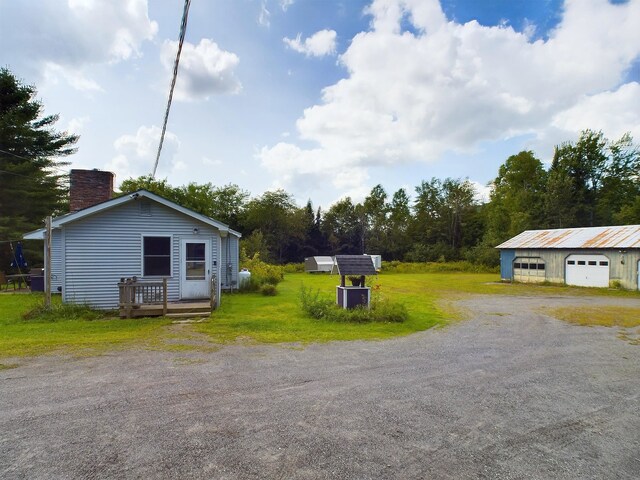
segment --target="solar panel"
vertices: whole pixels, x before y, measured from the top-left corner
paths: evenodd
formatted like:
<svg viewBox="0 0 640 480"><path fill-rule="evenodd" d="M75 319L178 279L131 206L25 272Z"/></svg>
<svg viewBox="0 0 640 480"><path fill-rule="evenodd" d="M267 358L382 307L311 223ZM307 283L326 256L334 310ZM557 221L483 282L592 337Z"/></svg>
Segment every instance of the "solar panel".
<svg viewBox="0 0 640 480"><path fill-rule="evenodd" d="M335 257L337 269L339 275L377 275L372 258L368 255L336 255Z"/></svg>

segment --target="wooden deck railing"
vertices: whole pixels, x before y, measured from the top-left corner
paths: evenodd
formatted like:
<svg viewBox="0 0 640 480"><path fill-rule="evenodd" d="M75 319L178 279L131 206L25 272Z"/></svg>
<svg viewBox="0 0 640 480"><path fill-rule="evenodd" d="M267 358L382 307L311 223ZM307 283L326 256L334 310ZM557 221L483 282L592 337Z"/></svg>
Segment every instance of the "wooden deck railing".
<svg viewBox="0 0 640 480"><path fill-rule="evenodd" d="M131 278L122 278L118 285L119 289L119 303L121 315L128 318L132 316L133 309L140 308L141 305L162 305L163 316L167 314L167 282L166 278L159 282L139 282L136 277Z"/></svg>

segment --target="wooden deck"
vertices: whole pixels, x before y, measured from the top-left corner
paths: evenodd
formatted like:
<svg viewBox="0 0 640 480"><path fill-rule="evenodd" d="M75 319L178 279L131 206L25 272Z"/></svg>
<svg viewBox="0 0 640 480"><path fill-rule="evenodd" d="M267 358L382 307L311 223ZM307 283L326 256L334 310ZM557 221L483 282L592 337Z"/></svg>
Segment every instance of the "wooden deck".
<svg viewBox="0 0 640 480"><path fill-rule="evenodd" d="M198 317L209 316L218 305L216 277L212 275L210 287L210 298L201 300L172 302L168 301L167 279L165 278L160 282L139 282L136 277L123 279L118 283L119 291L119 312L121 318L145 317L152 316L185 317Z"/></svg>

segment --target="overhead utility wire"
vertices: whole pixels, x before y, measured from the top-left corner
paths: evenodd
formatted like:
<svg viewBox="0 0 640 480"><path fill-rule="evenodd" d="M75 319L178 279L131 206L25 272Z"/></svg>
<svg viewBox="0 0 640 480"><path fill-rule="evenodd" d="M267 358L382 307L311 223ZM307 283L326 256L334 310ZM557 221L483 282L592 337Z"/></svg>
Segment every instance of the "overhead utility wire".
<svg viewBox="0 0 640 480"><path fill-rule="evenodd" d="M178 72L179 61L182 48L186 32L188 13L191 1L192 0L185 0L180 32L178 48L174 64L173 75L166 109L164 119L161 135L156 158L152 174L152 178L155 178L166 130L170 108L171 106L173 94Z"/></svg>
<svg viewBox="0 0 640 480"><path fill-rule="evenodd" d="M2 153L13 156L14 157L26 160L31 161L34 159L23 156L7 151L0 149L0 153ZM66 174L70 173L62 168L52 165L44 168L47 168L54 169L64 173Z"/></svg>
<svg viewBox="0 0 640 480"><path fill-rule="evenodd" d="M0 173L3 174L11 175L15 176L20 177L31 179L33 177L25 175L12 172L4 170L0 170Z"/></svg>

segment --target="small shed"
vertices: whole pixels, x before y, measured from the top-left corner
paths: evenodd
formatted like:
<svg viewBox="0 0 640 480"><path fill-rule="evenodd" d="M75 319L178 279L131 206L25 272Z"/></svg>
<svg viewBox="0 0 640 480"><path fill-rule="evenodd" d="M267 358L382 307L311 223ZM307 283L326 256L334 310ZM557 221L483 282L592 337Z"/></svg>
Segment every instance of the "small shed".
<svg viewBox="0 0 640 480"><path fill-rule="evenodd" d="M368 256L370 256L373 262L375 268L378 273L381 269L382 263L382 259L381 255L373 254L372 254Z"/></svg>
<svg viewBox="0 0 640 480"><path fill-rule="evenodd" d="M570 285L593 287L607 287L611 284L616 283L627 289L640 289L640 225L626 225L525 231L497 246L500 251L501 277L504 280L533 283L542 282L564 283Z"/></svg>
<svg viewBox="0 0 640 480"><path fill-rule="evenodd" d="M317 273L322 272L331 273L334 265L334 261L333 257L329 256L314 256L305 258L304 263L305 272L310 273Z"/></svg>
<svg viewBox="0 0 640 480"><path fill-rule="evenodd" d="M343 308L354 308L358 306L364 306L368 307L370 303L371 289L365 286L365 276L370 275L376 275L377 273L370 255L337 255L335 258L335 268L341 277L341 282L337 289L336 298L337 304ZM346 285L345 278L347 276L354 278L351 286Z"/></svg>

